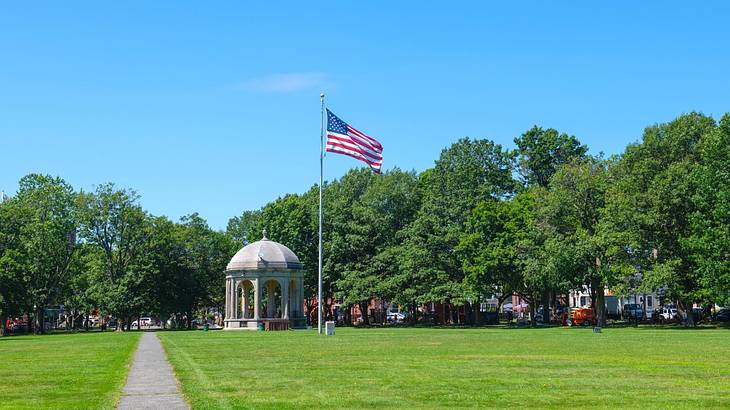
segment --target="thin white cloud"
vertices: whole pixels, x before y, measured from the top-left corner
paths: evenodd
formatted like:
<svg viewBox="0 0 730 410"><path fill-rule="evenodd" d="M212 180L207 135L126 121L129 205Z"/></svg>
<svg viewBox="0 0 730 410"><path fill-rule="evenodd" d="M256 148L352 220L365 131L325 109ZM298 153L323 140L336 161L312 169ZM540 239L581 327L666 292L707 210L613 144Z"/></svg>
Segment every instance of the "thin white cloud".
<svg viewBox="0 0 730 410"><path fill-rule="evenodd" d="M292 73L275 74L249 80L242 84L243 88L260 91L285 93L308 90L323 87L326 81L326 74L318 72L296 72Z"/></svg>

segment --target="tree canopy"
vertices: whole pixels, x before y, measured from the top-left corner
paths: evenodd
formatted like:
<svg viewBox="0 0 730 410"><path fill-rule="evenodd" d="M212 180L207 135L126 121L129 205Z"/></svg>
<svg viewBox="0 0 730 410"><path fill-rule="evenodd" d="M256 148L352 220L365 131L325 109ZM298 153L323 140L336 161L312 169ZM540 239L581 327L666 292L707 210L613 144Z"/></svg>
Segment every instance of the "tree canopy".
<svg viewBox="0 0 730 410"><path fill-rule="evenodd" d="M686 312L694 305L730 304L730 114L718 120L692 112L667 123L646 127L640 140L609 159L587 153L589 148L572 135L535 126L514 139L515 149L506 148L488 139L461 138L443 150L432 166L420 173L394 168L378 176L365 168L354 169L324 185L324 289L326 303L360 307L366 322L368 305L373 300L397 304L417 318L421 307L432 302L464 309L468 318L478 301L495 296L501 301L518 294L534 309L574 290L587 290L602 322L605 318L603 299L605 288L619 294L640 291L658 291ZM143 314L154 314L186 328L194 316L224 308L224 270L229 259L241 246L260 239L265 228L270 239L284 243L298 255L305 268L305 302L311 311L317 287L318 241L318 185L300 194L285 194L258 209L246 210L229 221L225 231L213 230L197 212L175 221L145 212L135 191L103 183L90 192L77 192L60 177L34 174L21 178L16 196L0 203L0 318L28 314L36 319L35 329L42 332L45 307L62 304L76 316L95 310L126 323Z"/></svg>

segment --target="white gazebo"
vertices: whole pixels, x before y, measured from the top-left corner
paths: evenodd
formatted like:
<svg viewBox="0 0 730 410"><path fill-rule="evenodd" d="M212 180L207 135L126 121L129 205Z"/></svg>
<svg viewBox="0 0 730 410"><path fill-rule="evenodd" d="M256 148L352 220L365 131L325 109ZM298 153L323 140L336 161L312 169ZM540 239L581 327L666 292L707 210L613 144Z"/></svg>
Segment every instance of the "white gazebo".
<svg viewBox="0 0 730 410"><path fill-rule="evenodd" d="M297 256L286 246L268 239L264 230L262 240L246 245L233 256L226 269L226 304L225 329L244 329L257 330L261 324L266 330L281 330L306 327L303 311L304 300L303 285L303 267Z"/></svg>

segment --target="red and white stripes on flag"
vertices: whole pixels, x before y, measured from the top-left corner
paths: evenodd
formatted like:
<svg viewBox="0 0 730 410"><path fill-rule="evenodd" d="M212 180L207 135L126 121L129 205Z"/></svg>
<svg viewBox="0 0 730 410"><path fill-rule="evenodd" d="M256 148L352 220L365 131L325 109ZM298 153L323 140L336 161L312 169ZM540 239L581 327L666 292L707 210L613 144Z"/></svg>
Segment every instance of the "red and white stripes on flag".
<svg viewBox="0 0 730 410"><path fill-rule="evenodd" d="M349 125L334 115L331 111L327 110L328 119L327 128L327 132L326 151L347 155L357 159L369 165L374 172L380 173L383 160L382 153L383 147L378 141Z"/></svg>

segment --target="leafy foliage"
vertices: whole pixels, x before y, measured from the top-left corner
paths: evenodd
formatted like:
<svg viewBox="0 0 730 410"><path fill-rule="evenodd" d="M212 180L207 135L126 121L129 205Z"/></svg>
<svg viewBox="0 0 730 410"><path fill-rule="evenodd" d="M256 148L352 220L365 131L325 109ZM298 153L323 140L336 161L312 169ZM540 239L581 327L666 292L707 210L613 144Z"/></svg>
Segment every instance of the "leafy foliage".
<svg viewBox="0 0 730 410"><path fill-rule="evenodd" d="M443 150L433 167L420 173L395 168L379 176L362 167L324 185L323 275L325 304L359 305L364 313L373 299L395 303L417 315L421 306L433 302L467 309L484 297L519 295L533 307L572 290L588 288L601 318L603 290L607 287L615 292L660 291L686 311L694 304L730 304L730 114L717 121L693 112L645 129L642 140L628 146L623 154L607 159L588 155L588 149L576 137L535 126L514 140L518 149L511 151L487 139L462 138ZM241 246L260 239L265 228L269 238L289 246L299 257L305 268L305 296L310 310L317 292L319 186L300 194L287 194L255 210L248 210L230 220L225 233L212 229L196 212L176 222L146 213L134 191L105 184L77 194L63 179L33 174L22 178L17 196L0 204L0 317L33 312L41 327L44 306L62 303L78 315L97 309L128 322L143 313L156 314L188 327L194 315L211 308L221 310L224 303L223 272L230 257Z"/></svg>

